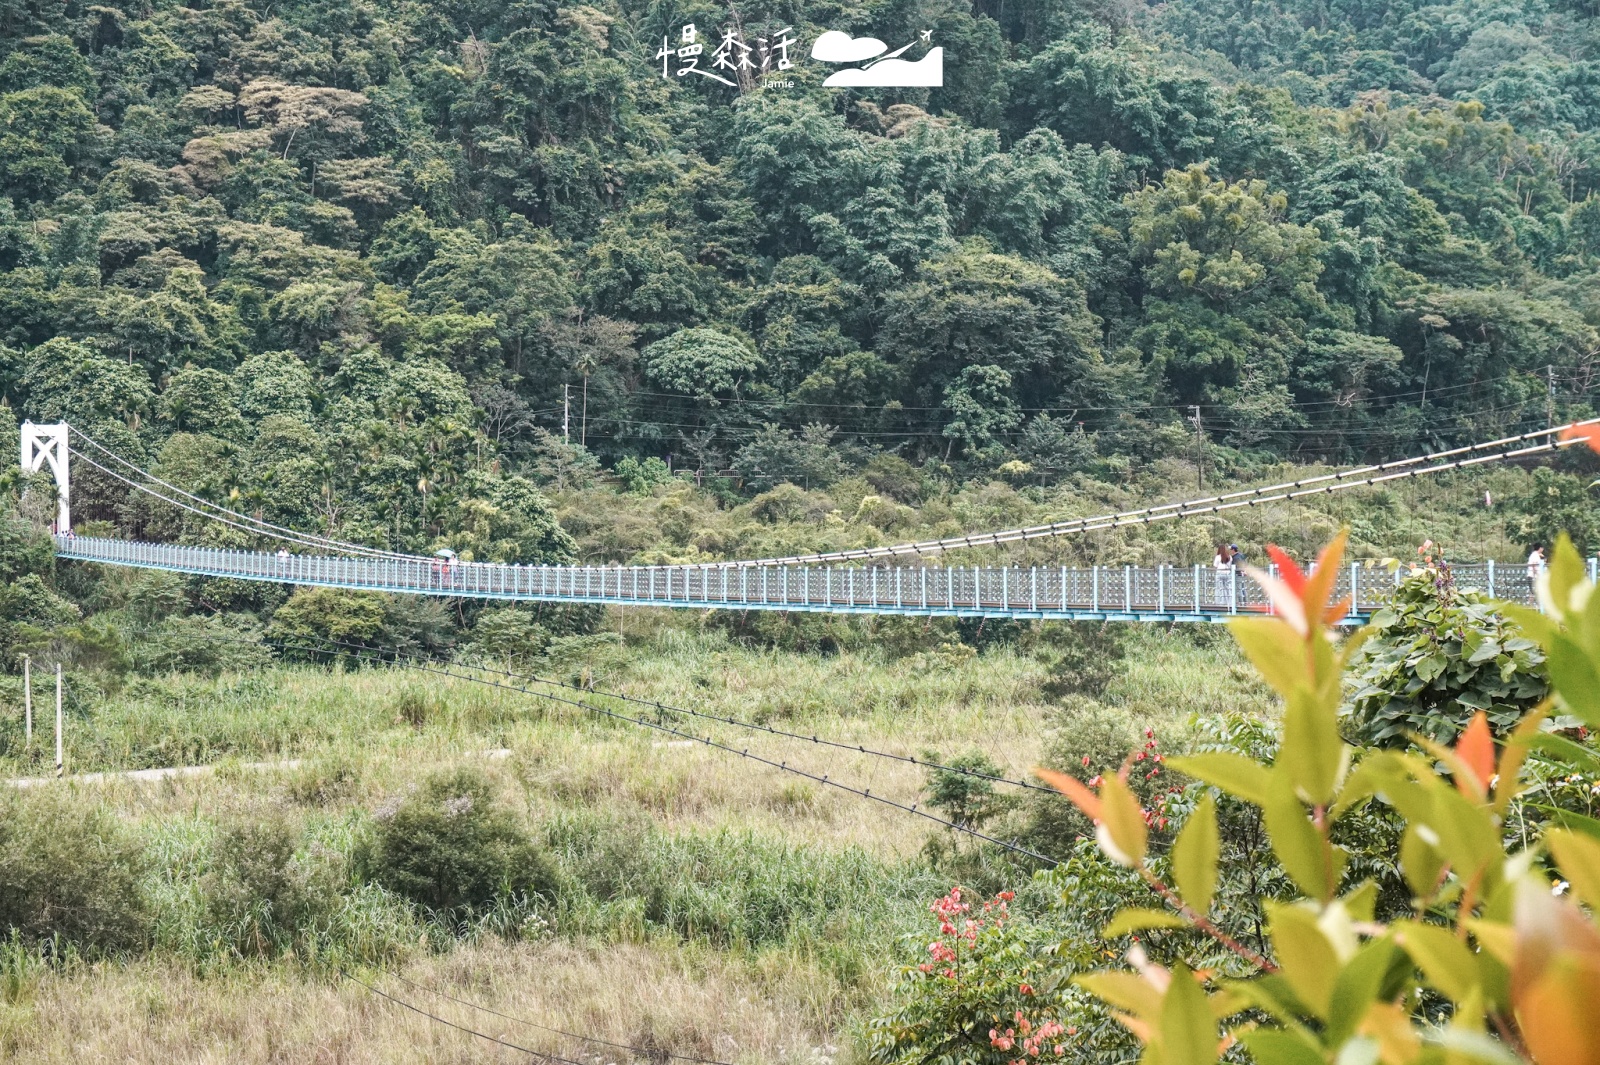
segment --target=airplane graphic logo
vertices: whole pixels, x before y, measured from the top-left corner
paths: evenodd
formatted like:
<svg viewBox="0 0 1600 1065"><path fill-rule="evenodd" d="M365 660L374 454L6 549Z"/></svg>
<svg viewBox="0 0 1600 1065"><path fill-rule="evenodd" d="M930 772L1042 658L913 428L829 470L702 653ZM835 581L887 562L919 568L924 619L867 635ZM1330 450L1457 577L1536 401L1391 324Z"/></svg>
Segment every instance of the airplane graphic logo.
<svg viewBox="0 0 1600 1065"><path fill-rule="evenodd" d="M830 30L822 34L812 46L811 58L830 63L866 63L840 70L830 75L823 83L825 87L941 87L943 83L943 47L931 47L921 59L913 61L899 58L917 42L911 42L891 52L883 41L871 37L854 38L843 32ZM921 43L931 44L931 31L923 31L920 36Z"/></svg>

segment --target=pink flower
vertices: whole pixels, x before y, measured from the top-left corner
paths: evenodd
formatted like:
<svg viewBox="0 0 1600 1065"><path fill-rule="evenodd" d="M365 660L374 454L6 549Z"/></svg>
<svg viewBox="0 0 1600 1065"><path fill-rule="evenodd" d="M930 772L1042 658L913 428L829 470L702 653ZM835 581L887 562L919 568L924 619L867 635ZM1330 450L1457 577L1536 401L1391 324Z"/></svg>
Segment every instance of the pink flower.
<svg viewBox="0 0 1600 1065"><path fill-rule="evenodd" d="M1019 987L1019 992L1024 995L1032 995L1035 993L1033 988L1028 983L1022 983Z"/></svg>

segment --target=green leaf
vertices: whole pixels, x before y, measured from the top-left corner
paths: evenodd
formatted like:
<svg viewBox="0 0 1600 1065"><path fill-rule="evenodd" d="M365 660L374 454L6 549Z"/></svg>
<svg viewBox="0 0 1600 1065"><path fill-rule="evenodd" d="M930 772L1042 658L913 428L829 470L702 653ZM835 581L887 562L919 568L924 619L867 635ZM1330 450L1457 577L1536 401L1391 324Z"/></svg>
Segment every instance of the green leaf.
<svg viewBox="0 0 1600 1065"><path fill-rule="evenodd" d="M1112 855L1118 860L1135 867L1141 864L1146 853L1148 829L1138 802L1125 782L1119 776L1109 775L1104 778L1100 794L1102 819L1102 827L1120 856Z"/></svg>
<svg viewBox="0 0 1600 1065"><path fill-rule="evenodd" d="M1566 534L1562 533L1557 539L1547 573L1551 598L1558 613L1564 618L1571 607L1571 591L1586 580L1585 567L1582 557Z"/></svg>
<svg viewBox="0 0 1600 1065"><path fill-rule="evenodd" d="M1220 844L1214 799L1208 794L1201 800L1180 831L1171 851L1171 871L1178 891L1186 904L1199 915L1209 912L1217 879Z"/></svg>
<svg viewBox="0 0 1600 1065"><path fill-rule="evenodd" d="M1215 1065L1219 1050L1218 1026L1207 1001L1206 994L1187 966L1180 962L1172 967L1169 986L1163 1000L1159 1029L1161 1034L1162 1065Z"/></svg>
<svg viewBox="0 0 1600 1065"><path fill-rule="evenodd" d="M1244 756L1229 752L1207 752L1167 759L1168 766L1256 806L1264 805L1268 790L1269 772L1265 766Z"/></svg>
<svg viewBox="0 0 1600 1065"><path fill-rule="evenodd" d="M1345 747L1339 735L1335 707L1324 702L1311 690L1299 689L1289 696L1285 709L1283 737L1275 764L1278 770L1288 772L1303 799L1317 805L1326 805L1333 799L1335 786L1345 758Z"/></svg>
<svg viewBox="0 0 1600 1065"><path fill-rule="evenodd" d="M1294 630L1278 618L1236 618L1229 622L1229 629L1252 663L1272 688L1285 697L1311 683L1305 643Z"/></svg>
<svg viewBox="0 0 1600 1065"><path fill-rule="evenodd" d="M1444 860L1436 848L1424 839L1416 824L1409 824L1402 836L1399 855L1402 873L1415 898L1423 899L1432 898L1439 886L1439 878L1444 866Z"/></svg>
<svg viewBox="0 0 1600 1065"><path fill-rule="evenodd" d="M1325 841L1307 816L1305 809L1295 794L1292 781L1280 770L1271 774L1272 783L1267 802L1263 806L1264 818L1274 852L1287 873L1307 895L1325 902L1333 897L1336 879L1330 873Z"/></svg>
<svg viewBox="0 0 1600 1065"><path fill-rule="evenodd" d="M1562 874L1570 883L1574 894L1584 903L1593 908L1600 907L1600 841L1568 829L1546 830L1545 840L1556 859Z"/></svg>
<svg viewBox="0 0 1600 1065"><path fill-rule="evenodd" d="M1553 685L1569 709L1592 728L1600 728L1600 674L1593 660L1571 639L1563 634L1556 634L1548 647L1547 668Z"/></svg>
<svg viewBox="0 0 1600 1065"><path fill-rule="evenodd" d="M1325 1020L1329 1018L1331 999L1340 965L1335 949L1319 926L1315 915L1301 905L1269 905L1270 933L1281 973L1305 1006L1318 1018Z"/></svg>
<svg viewBox="0 0 1600 1065"><path fill-rule="evenodd" d="M1457 1004L1482 991L1478 986L1478 968L1468 947L1447 928L1407 920L1392 926L1395 938L1422 971L1428 983Z"/></svg>
<svg viewBox="0 0 1600 1065"><path fill-rule="evenodd" d="M1558 734L1540 732L1529 738L1528 744L1530 748L1544 751L1568 762L1592 772L1600 771L1600 752Z"/></svg>
<svg viewBox="0 0 1600 1065"><path fill-rule="evenodd" d="M1149 929L1189 928L1189 923L1180 915L1170 911L1131 907L1119 911L1100 933L1103 938L1110 939Z"/></svg>
<svg viewBox="0 0 1600 1065"><path fill-rule="evenodd" d="M1108 970L1083 975L1076 978L1075 982L1111 1006L1142 1017L1148 1017L1161 1005L1161 995L1152 984L1133 972Z"/></svg>
<svg viewBox="0 0 1600 1065"><path fill-rule="evenodd" d="M1367 942L1338 973L1331 996L1326 1041L1335 1047L1351 1037L1371 1004L1378 999L1393 961L1399 952L1389 938L1385 937Z"/></svg>
<svg viewBox="0 0 1600 1065"><path fill-rule="evenodd" d="M1239 1037L1255 1061L1275 1065L1327 1065L1318 1045L1307 1036L1298 1035L1284 1030L1258 1028L1240 1033Z"/></svg>

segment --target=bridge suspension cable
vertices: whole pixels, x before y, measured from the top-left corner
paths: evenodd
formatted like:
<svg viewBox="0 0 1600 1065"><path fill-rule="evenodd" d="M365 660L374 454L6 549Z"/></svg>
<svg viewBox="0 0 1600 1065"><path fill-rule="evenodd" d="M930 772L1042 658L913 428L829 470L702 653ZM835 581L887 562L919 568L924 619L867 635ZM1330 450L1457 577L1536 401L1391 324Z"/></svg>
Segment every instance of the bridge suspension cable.
<svg viewBox="0 0 1600 1065"><path fill-rule="evenodd" d="M1157 522L1369 486L1393 480L1418 477L1560 449L1582 441L1556 438L1571 428L1600 423L1597 418L1394 461L1214 496L1021 528L892 545L710 564L747 567L853 561L939 553L956 549L995 546L1039 539ZM1543 438L1551 438L1536 446L1513 448L1516 444ZM1490 455L1496 448L1511 448Z"/></svg>
<svg viewBox="0 0 1600 1065"><path fill-rule="evenodd" d="M369 557L414 560L420 557L361 545L303 532L235 511L182 489L146 471L69 425L69 430L110 459L137 474L198 505L191 505L169 496L144 483L110 469L78 449L69 447L71 453L91 466L133 488L198 516L263 536L314 548Z"/></svg>

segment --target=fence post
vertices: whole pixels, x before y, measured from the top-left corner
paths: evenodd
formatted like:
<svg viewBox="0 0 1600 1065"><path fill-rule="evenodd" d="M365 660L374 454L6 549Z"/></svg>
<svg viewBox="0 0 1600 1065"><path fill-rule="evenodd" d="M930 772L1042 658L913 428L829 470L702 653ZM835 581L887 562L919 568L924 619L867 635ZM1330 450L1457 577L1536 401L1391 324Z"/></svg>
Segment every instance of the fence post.
<svg viewBox="0 0 1600 1065"><path fill-rule="evenodd" d="M1194 613L1199 614L1202 606L1201 591L1201 583L1200 568L1199 564L1195 564L1193 568L1193 607Z"/></svg>
<svg viewBox="0 0 1600 1065"><path fill-rule="evenodd" d="M1158 563L1157 571L1158 583L1158 592L1157 613L1165 614L1165 575L1166 563Z"/></svg>
<svg viewBox="0 0 1600 1065"><path fill-rule="evenodd" d="M55 731L56 775L59 780L64 775L63 722L63 690L62 665L58 662L56 666L56 706Z"/></svg>
<svg viewBox="0 0 1600 1065"><path fill-rule="evenodd" d="M1352 614L1358 614L1362 608L1359 599L1359 575L1360 563L1352 562L1350 566L1351 584L1350 597Z"/></svg>
<svg viewBox="0 0 1600 1065"><path fill-rule="evenodd" d="M1495 593L1495 562L1492 558L1487 561L1486 567L1487 577L1487 591L1490 597L1494 597Z"/></svg>
<svg viewBox="0 0 1600 1065"><path fill-rule="evenodd" d="M1009 610L1009 578L1010 566L1008 565L1001 569L1002 577L1002 589L1001 604L1003 610Z"/></svg>
<svg viewBox="0 0 1600 1065"><path fill-rule="evenodd" d="M1091 612L1098 612L1100 608L1100 566L1096 563L1092 568L1091 591Z"/></svg>
<svg viewBox="0 0 1600 1065"><path fill-rule="evenodd" d="M1124 611L1130 613L1132 610L1131 598L1132 586L1132 569L1131 565L1125 565L1124 570Z"/></svg>

